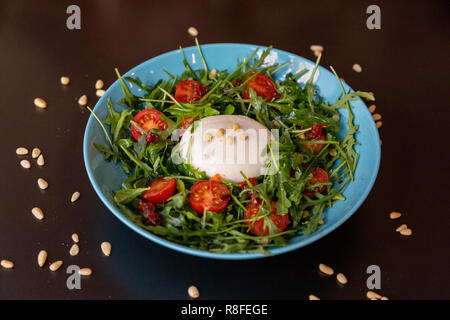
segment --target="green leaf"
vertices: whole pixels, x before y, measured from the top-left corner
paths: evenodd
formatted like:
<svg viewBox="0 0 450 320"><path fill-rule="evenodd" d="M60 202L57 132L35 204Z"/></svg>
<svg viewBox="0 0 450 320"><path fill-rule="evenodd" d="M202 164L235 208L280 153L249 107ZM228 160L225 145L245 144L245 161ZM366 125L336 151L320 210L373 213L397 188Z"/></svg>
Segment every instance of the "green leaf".
<svg viewBox="0 0 450 320"><path fill-rule="evenodd" d="M138 197L144 192L150 189L150 187L146 187L148 188L127 189L123 189L119 190L115 193L114 200L116 203L125 204L129 203Z"/></svg>

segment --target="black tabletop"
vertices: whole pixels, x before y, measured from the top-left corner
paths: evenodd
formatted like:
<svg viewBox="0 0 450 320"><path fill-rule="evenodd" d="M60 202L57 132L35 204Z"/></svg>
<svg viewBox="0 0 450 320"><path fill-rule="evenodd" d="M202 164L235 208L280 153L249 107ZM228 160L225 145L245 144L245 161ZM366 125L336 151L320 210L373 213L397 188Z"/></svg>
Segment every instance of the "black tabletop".
<svg viewBox="0 0 450 320"><path fill-rule="evenodd" d="M2 131L0 194L0 259L14 260L15 268L11 270L0 269L0 299L115 299L128 298L151 299L184 299L191 284L198 286L201 299L306 299L311 292L323 299L365 299L368 265L378 265L381 271L381 293L392 299L450 299L450 224L449 203L448 94L450 15L448 1L179 1L10 1L0 3L0 115ZM284 255L249 261L228 261L210 260L178 253L145 239L129 229L110 213L95 193L85 171L82 150L83 135L89 112L77 103L78 97L86 93L92 107L96 100L94 82L102 78L108 87L115 79L114 66L124 72L147 59L175 48L194 44L186 29L191 26L198 28L200 43L233 42L269 45L313 59L309 46L316 43L324 46L323 67L333 66L352 88L375 92L377 111L383 116L380 134L383 141L381 167L374 188L360 209L341 227L324 238L306 247ZM47 164L39 168L31 158L32 169L22 169L15 151L18 146L41 148ZM72 264L92 268L94 275L82 279L81 290L68 290L66 267ZM335 278L320 277L317 271L318 263L324 263L345 274L349 281L344 287L337 285ZM49 261L64 260L64 266L55 273L37 266L36 257L40 249L48 250ZM370 30L366 27L367 7L375 3L381 8L381 30ZM66 8L75 3L81 8L81 30L68 30ZM80 235L80 254L73 258L68 253L74 231ZM404 222L414 231L411 237L403 237L393 230ZM113 254L106 259L99 250L101 241L111 241ZM39 222L29 212L35 206L42 207L47 217ZM33 106L34 97L43 97L49 105L45 111ZM40 176L51 184L46 191L39 190L36 181ZM65 88L58 82L62 75L70 76L71 84ZM404 214L394 222L387 217L392 210ZM72 204L69 199L74 191L81 191L80 199ZM361 74L351 70L354 63L362 65Z"/></svg>

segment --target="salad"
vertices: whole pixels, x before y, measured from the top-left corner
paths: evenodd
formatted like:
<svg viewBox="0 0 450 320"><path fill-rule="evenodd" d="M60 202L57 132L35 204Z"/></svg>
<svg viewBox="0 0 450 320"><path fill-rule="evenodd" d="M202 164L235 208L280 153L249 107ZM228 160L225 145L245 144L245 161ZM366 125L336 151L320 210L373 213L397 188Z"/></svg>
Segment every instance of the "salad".
<svg viewBox="0 0 450 320"><path fill-rule="evenodd" d="M354 149L358 127L354 122L350 101L362 98L375 99L367 92L346 92L336 72L331 68L342 88L342 93L333 105L324 101L313 82L320 60L320 55L307 83L299 83L298 79L311 70L287 74L283 80L274 80L274 74L289 63L267 65L265 61L272 48L257 49L248 57L238 63L233 71L210 69L196 38L196 43L203 66L201 70L193 70L180 47L181 57L186 70L178 75L166 73L168 80L161 79L155 83L144 83L137 77L122 77L116 69L124 97L119 101L107 101L108 115L104 123L89 109L104 131L107 143L94 145L108 161L117 162L128 176L113 196L118 207L128 218L143 229L173 242L194 248L218 253L257 252L268 254L268 249L285 245L292 237L312 234L325 221L324 210L345 199L341 192L346 185L352 181L358 160L358 154ZM245 154L242 162L221 163L218 154L224 150L229 153L234 150L232 159ZM346 135L340 139L340 109L345 109L348 114ZM142 95L133 95L128 88L132 85L138 86ZM256 155L259 161L250 163L247 157ZM114 102L122 105L120 113L114 106ZM251 141L264 141L258 145Z"/></svg>

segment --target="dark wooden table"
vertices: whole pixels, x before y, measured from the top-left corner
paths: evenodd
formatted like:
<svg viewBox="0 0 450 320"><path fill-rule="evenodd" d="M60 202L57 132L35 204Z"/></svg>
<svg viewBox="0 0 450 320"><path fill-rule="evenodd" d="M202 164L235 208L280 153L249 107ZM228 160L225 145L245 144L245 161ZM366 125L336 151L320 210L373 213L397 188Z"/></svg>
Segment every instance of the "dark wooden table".
<svg viewBox="0 0 450 320"><path fill-rule="evenodd" d="M8 1L0 3L0 115L2 131L0 194L0 259L9 258L17 264L13 270L0 270L0 298L63 299L107 299L112 298L185 299L188 285L197 284L203 299L306 299L310 292L324 299L364 299L366 290L367 266L378 265L381 270L381 292L392 299L450 299L450 245L448 120L450 8L447 1L203 1ZM79 95L88 94L90 106L96 102L94 83L99 77L109 86L115 79L114 66L124 72L142 61L178 47L193 45L193 39L185 32L190 25L197 26L201 43L234 42L269 45L313 59L310 44L322 44L325 48L322 66L332 65L353 88L375 92L377 110L384 117L380 133L383 141L381 166L377 181L367 200L352 218L332 234L309 246L288 254L254 261L218 261L199 258L172 251L146 240L127 228L105 208L91 186L86 174L82 154L83 133L89 113L76 103ZM92 267L94 275L81 281L82 290L67 290L65 268L54 273L37 267L36 257L40 248L49 251L49 261L63 259L65 267L71 264ZM31 170L22 169L15 151L18 146L41 147L47 162L41 169L33 160ZM349 282L345 287L338 286L335 280L318 277L317 268L320 261L347 275ZM73 3L81 7L81 30L67 30L66 25L66 7ZM366 29L366 9L372 3L381 7L381 30ZM81 252L77 257L69 257L72 232L79 233ZM102 256L99 246L105 239L113 244L113 254L108 259ZM414 234L407 239L393 230L403 222L412 228ZM38 222L29 212L34 205L45 209L46 219ZM34 97L42 97L48 101L48 110L39 110L33 104ZM47 191L41 193L36 184L37 177L44 177L51 184ZM73 82L67 87L61 86L58 79L67 74ZM400 220L390 221L388 213L399 210L403 215ZM70 196L78 189L82 197L74 204L70 204ZM361 74L351 70L354 62L364 67Z"/></svg>

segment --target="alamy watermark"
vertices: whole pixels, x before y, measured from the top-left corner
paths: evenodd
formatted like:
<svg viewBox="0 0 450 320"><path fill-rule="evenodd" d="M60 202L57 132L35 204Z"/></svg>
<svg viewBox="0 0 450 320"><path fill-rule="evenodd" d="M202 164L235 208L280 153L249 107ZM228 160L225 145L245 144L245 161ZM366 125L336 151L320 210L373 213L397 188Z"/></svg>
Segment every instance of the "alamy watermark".
<svg viewBox="0 0 450 320"><path fill-rule="evenodd" d="M369 16L366 21L366 25L369 30L380 29L381 29L381 10L379 6L377 5L371 5L367 7L366 12Z"/></svg>
<svg viewBox="0 0 450 320"><path fill-rule="evenodd" d="M69 30L80 29L81 29L81 10L79 6L75 5L71 5L67 7L66 12L69 15L66 21L66 25Z"/></svg>

